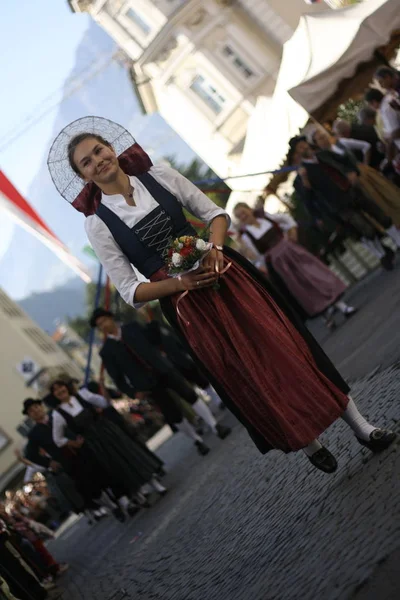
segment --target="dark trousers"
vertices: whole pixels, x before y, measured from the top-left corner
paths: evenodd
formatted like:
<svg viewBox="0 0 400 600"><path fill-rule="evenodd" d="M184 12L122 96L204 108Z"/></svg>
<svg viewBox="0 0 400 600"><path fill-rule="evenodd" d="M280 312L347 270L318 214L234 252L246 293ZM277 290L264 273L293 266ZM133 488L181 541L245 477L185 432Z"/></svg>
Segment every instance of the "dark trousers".
<svg viewBox="0 0 400 600"><path fill-rule="evenodd" d="M175 370L171 370L168 374L164 374L159 377L157 384L151 391L151 395L153 399L157 404L163 414L165 419L168 424L180 423L183 419L182 411L180 407L168 390L175 392L181 398L192 405L198 400L198 398L192 386L181 376L179 372Z"/></svg>

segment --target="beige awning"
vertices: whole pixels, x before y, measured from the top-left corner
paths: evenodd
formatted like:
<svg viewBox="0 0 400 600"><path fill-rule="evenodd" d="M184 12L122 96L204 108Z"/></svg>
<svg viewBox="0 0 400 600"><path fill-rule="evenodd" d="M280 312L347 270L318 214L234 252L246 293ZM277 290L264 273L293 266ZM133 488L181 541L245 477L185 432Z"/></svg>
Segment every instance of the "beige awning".
<svg viewBox="0 0 400 600"><path fill-rule="evenodd" d="M371 59L376 49L388 43L393 31L400 28L400 0L365 0L359 4L335 11L327 11L303 16L294 35L285 45L285 59L282 63L281 70L292 70L295 80L289 89L290 96L311 114L332 96L341 81L354 75L358 65Z"/></svg>

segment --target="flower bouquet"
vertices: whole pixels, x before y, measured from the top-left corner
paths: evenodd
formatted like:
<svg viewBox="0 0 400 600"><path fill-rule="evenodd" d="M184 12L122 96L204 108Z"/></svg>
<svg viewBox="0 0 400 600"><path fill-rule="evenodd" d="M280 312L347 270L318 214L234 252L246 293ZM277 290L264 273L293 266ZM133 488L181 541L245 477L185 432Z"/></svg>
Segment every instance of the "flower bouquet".
<svg viewBox="0 0 400 600"><path fill-rule="evenodd" d="M198 269L202 261L209 253L213 247L212 243L207 242L200 238L195 236L182 236L172 241L171 245L167 252L167 257L166 262L169 275L173 277L179 277L191 271Z"/></svg>

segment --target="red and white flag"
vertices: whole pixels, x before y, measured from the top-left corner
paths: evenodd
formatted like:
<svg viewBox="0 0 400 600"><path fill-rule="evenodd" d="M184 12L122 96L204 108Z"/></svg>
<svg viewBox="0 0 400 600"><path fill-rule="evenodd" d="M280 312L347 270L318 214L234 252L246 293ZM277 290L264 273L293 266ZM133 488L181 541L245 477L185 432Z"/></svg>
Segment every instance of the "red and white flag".
<svg viewBox="0 0 400 600"><path fill-rule="evenodd" d="M6 211L16 222L38 238L56 254L64 263L68 265L86 282L91 282L91 276L88 270L84 264L71 254L67 247L63 244L45 223L34 209L18 191L2 171L0 169L0 208Z"/></svg>

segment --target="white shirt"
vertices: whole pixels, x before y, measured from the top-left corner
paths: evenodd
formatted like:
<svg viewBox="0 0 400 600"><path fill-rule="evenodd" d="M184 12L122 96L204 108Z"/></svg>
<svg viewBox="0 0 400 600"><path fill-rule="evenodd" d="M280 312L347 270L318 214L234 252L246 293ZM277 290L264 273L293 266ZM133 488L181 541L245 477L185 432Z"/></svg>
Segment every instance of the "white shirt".
<svg viewBox="0 0 400 600"><path fill-rule="evenodd" d="M139 279L138 275L104 223L97 215L92 215L86 218L85 227L88 238L111 280L126 303L138 308L143 305L134 301L137 287L147 279ZM213 202L192 183L175 170L164 165L152 166L149 172L152 176L177 198L184 208L204 222L209 223L217 216L224 215L229 220L227 213ZM102 196L102 203L115 213L126 225L131 228L159 205L138 178L131 176L130 181L134 190L133 195L136 206L129 206L122 195Z"/></svg>
<svg viewBox="0 0 400 600"><path fill-rule="evenodd" d="M395 131L400 128L400 111L396 110L389 105L395 99L397 99L397 94L393 92L388 92L385 96L381 104L380 110L380 114L383 125L385 137L390 137L393 133ZM396 146L400 149L400 138L395 141Z"/></svg>
<svg viewBox="0 0 400 600"><path fill-rule="evenodd" d="M351 138L346 138L342 137L338 139L338 140L342 146L351 151L361 151L365 160L366 155L370 151L371 147L370 143L366 141L358 140ZM344 155L345 151L341 147L334 144L331 149L338 154Z"/></svg>
<svg viewBox="0 0 400 600"><path fill-rule="evenodd" d="M297 226L296 222L288 213L272 214L266 213L267 217L276 222L284 233ZM271 222L265 219L257 219L259 227L252 225L246 226L246 231L250 233L255 239L259 239L270 230L274 226ZM256 257L255 265L259 266L264 263L264 257L257 249L254 245L250 237L245 234L241 237L244 243Z"/></svg>
<svg viewBox="0 0 400 600"><path fill-rule="evenodd" d="M55 409L53 412L53 418L52 431L54 443L59 447L64 447L67 443L69 439L64 436L67 425L67 423L64 417ZM97 394L93 394L85 388L81 388L83 389L78 391L82 398L94 406L105 409L108 405L108 402L104 397ZM80 414L83 410L82 406L74 396L71 396L69 403L62 403L60 407L63 411L74 417Z"/></svg>

